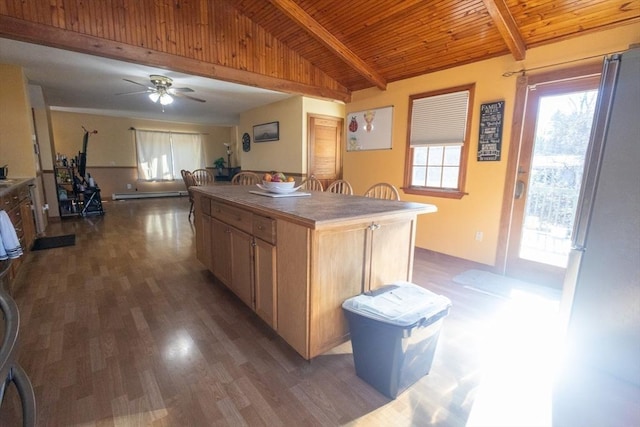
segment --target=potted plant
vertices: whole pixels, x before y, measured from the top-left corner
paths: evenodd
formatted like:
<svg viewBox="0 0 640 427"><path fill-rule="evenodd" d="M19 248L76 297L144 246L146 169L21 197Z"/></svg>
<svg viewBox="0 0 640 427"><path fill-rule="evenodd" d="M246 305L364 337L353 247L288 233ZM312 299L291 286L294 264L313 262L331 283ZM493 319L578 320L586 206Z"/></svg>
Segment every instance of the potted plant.
<svg viewBox="0 0 640 427"><path fill-rule="evenodd" d="M218 171L218 175L222 175L222 170L224 167L226 162L224 158L222 156L214 161L214 167L217 168Z"/></svg>

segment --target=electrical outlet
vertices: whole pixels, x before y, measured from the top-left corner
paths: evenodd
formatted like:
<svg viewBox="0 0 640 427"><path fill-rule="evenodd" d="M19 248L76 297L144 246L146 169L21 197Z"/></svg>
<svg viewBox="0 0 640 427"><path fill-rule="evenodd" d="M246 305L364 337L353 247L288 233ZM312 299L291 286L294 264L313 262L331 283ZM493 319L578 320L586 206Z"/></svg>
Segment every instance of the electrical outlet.
<svg viewBox="0 0 640 427"><path fill-rule="evenodd" d="M483 239L483 232L481 231L476 231L475 236L475 240L478 241L482 241Z"/></svg>
<svg viewBox="0 0 640 427"><path fill-rule="evenodd" d="M128 183L127 185L127 189L132 189L132 184Z"/></svg>

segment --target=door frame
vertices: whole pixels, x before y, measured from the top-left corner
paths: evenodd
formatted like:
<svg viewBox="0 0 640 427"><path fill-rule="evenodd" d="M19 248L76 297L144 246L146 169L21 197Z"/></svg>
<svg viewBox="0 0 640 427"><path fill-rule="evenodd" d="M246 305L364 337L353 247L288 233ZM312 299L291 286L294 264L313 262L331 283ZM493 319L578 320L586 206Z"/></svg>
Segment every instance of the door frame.
<svg viewBox="0 0 640 427"><path fill-rule="evenodd" d="M496 255L496 261L494 269L497 273L505 274L507 269L509 235L519 230L512 230L512 214L514 209L516 184L518 177L517 171L521 154L526 119L525 114L528 97L528 87L532 85L555 82L589 76L600 75L602 71L602 62L595 62L584 65L530 75L523 74L517 78L511 134L505 181Z"/></svg>

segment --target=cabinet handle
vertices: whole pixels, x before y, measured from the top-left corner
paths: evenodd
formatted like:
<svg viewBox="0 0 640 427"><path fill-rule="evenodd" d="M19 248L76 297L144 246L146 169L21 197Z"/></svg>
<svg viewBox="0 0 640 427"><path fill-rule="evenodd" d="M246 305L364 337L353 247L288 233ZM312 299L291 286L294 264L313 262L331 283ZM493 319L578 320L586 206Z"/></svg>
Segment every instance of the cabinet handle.
<svg viewBox="0 0 640 427"><path fill-rule="evenodd" d="M380 228L380 225L378 224L372 223L374 224L371 224L368 228L372 231L376 230Z"/></svg>
<svg viewBox="0 0 640 427"><path fill-rule="evenodd" d="M262 225L260 225L257 227L259 231L260 229L261 231L265 229L264 228Z"/></svg>

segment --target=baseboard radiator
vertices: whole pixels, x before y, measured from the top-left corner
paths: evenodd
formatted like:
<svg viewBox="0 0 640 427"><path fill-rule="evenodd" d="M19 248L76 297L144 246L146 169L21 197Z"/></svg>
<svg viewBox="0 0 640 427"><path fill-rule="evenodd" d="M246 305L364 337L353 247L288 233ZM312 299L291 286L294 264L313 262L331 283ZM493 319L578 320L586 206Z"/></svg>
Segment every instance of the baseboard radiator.
<svg viewBox="0 0 640 427"><path fill-rule="evenodd" d="M173 197L184 196L188 195L188 191L166 191L162 192L143 192L121 193L112 193L112 200L138 199L149 198Z"/></svg>

